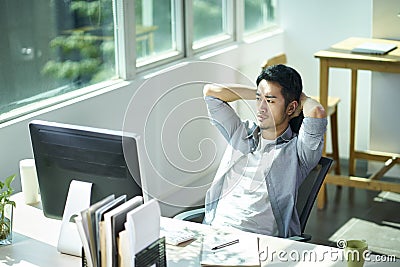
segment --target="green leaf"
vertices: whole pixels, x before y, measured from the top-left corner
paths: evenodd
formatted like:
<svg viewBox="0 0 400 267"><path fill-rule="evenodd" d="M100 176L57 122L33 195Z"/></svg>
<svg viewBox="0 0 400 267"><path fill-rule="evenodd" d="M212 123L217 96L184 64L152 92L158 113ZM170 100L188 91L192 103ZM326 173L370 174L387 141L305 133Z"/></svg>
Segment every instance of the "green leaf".
<svg viewBox="0 0 400 267"><path fill-rule="evenodd" d="M16 175L14 175L16 174L12 175L6 178L4 183L7 188L11 188L11 183L14 179Z"/></svg>
<svg viewBox="0 0 400 267"><path fill-rule="evenodd" d="M4 205L9 203L14 206L15 206L15 202L14 204L12 200L11 202L9 198L10 197L13 191L11 184L14 179L16 175L15 174L10 176L5 179L4 183L0 182L0 211L3 211L4 209Z"/></svg>

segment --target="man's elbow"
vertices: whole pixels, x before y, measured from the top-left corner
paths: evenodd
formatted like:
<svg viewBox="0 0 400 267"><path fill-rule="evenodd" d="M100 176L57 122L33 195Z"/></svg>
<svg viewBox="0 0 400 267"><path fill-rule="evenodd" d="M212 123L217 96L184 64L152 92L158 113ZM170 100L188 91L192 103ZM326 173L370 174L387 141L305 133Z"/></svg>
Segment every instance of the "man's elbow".
<svg viewBox="0 0 400 267"><path fill-rule="evenodd" d="M323 118L327 117L327 115L325 110L323 106L319 105L314 108L312 114L313 112L313 117L318 118Z"/></svg>
<svg viewBox="0 0 400 267"><path fill-rule="evenodd" d="M307 110L305 109L303 110L304 114L305 117L318 118L323 118L327 117L326 111L322 105L316 105L312 107L307 109Z"/></svg>
<svg viewBox="0 0 400 267"><path fill-rule="evenodd" d="M204 84L203 91L203 96L207 96L211 95L211 86L210 84L206 84L205 86Z"/></svg>
<svg viewBox="0 0 400 267"><path fill-rule="evenodd" d="M220 87L213 84L205 84L203 88L203 96L209 96L221 99L225 97L223 88Z"/></svg>

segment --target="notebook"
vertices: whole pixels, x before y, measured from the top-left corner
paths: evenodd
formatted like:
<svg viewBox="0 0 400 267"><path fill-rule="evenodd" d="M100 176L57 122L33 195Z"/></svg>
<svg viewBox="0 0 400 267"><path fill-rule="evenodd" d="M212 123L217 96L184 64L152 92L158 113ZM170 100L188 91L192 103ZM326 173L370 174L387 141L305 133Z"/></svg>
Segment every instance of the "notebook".
<svg viewBox="0 0 400 267"><path fill-rule="evenodd" d="M356 53L370 54L383 55L397 48L398 47L394 44L386 43L370 42L366 42L354 47L351 51L351 52Z"/></svg>

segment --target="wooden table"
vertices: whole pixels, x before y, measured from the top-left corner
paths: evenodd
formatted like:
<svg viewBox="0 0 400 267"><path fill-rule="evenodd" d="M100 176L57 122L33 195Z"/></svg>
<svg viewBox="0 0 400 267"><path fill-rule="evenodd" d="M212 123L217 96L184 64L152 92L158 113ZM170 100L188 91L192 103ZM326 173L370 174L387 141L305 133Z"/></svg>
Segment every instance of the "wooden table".
<svg viewBox="0 0 400 267"><path fill-rule="evenodd" d="M400 162L400 154L389 153L376 151L357 151L355 146L356 118L357 76L359 70L366 70L382 72L400 73L400 42L396 41L379 39L359 38L353 37L347 39L332 46L328 49L317 52L313 55L320 60L320 102L326 109L328 96L329 68L342 68L351 70L350 118L349 167L349 176L337 175L328 174L318 197L318 208L324 208L326 201L326 183L380 191L388 191L400 193L400 184L381 181L380 179L391 167ZM356 54L351 52L352 48L365 42L392 43L397 44L397 48L385 55ZM368 178L355 177L355 159L373 160L385 162L383 167Z"/></svg>

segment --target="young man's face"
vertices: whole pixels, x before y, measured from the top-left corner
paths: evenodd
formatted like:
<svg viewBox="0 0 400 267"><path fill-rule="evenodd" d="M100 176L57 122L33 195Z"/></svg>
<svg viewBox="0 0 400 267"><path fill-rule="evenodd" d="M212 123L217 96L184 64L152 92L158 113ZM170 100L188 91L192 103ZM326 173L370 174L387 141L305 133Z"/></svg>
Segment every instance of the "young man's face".
<svg viewBox="0 0 400 267"><path fill-rule="evenodd" d="M285 104L285 100L281 92L281 87L278 83L262 80L259 84L257 90L257 95L256 99L257 105L257 118L258 124L262 130L270 132L270 133L275 132L277 136L281 134L287 127L289 122L289 118Z"/></svg>

